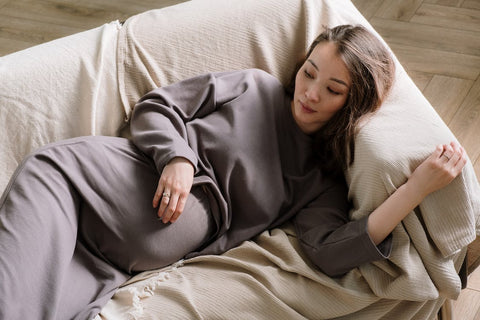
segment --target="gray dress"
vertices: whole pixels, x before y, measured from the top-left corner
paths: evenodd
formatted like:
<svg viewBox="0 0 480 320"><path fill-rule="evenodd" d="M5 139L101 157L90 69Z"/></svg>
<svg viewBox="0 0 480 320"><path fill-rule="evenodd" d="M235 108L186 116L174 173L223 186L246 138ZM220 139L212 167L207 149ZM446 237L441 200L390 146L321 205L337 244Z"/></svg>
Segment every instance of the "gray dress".
<svg viewBox="0 0 480 320"><path fill-rule="evenodd" d="M296 215L295 222L300 241L307 253L321 270L333 276L341 274L362 263L384 258L392 247L390 238L377 248L371 241L366 230L366 219L349 222L345 183L324 177L312 154L312 140L296 126L290 111L290 101L279 82L267 73L257 70L207 74L149 92L135 107L131 122L132 140L110 137L82 137L52 144L31 153L17 169L0 201L0 319L88 319L98 313L120 284L137 272L165 266L182 258L205 254L220 254L267 229L277 226ZM176 223L166 225L156 219L156 212L151 203L163 167L174 157L185 157L195 165L194 183L184 211Z"/></svg>

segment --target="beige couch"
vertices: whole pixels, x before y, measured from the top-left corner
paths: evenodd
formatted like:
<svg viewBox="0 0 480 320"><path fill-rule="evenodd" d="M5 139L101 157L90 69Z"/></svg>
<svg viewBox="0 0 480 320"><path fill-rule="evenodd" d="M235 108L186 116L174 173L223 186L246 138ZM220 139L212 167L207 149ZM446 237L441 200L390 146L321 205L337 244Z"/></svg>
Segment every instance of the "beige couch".
<svg viewBox="0 0 480 320"><path fill-rule="evenodd" d="M361 24L376 32L348 0L194 0L174 6L151 11L129 18L123 26L117 22L0 58L0 146L0 188L4 189L14 168L29 151L46 143L80 135L100 134L128 136L128 118L136 100L150 90L200 73L257 67L268 71L286 84L297 60L324 25ZM455 299L461 291L459 272L469 245L476 237L480 207L479 185L472 166L469 162L461 175L446 188L431 195L394 230L394 247L390 259L358 267L341 278L329 278L313 267L300 250L291 225L268 231L220 256L206 256L178 262L170 267L140 274L120 289L97 318L104 319L176 319L180 318L219 319L428 319L434 316L447 299ZM397 60L396 80L392 93L379 112L362 127L356 142L356 162L346 173L354 206L351 212L352 220L368 214L405 181L413 168L432 151L436 144L448 142L455 137L416 87ZM478 249L477 255L469 264L474 267L478 266Z"/></svg>

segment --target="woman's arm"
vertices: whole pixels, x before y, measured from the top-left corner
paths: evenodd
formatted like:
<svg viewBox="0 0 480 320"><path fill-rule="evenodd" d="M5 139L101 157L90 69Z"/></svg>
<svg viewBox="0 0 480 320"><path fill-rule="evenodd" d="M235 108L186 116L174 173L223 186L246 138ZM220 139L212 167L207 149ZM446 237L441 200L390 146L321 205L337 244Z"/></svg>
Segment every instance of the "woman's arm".
<svg viewBox="0 0 480 320"><path fill-rule="evenodd" d="M389 198L370 214L368 221L368 232L373 242L377 245L382 242L405 217L429 194L448 185L455 177L459 175L467 161L464 149L456 143L453 142L448 145L439 145L433 153L422 163L414 171L408 181L397 189Z"/></svg>
<svg viewBox="0 0 480 320"><path fill-rule="evenodd" d="M175 222L182 212L193 183L193 179L198 160L196 153L189 145L186 124L192 120L206 115L215 111L217 106L215 98L216 94L216 80L213 74L206 74L188 79L168 86L155 89L144 96L136 105L133 111L131 123L132 140L137 147L153 159L160 174L160 178L152 202L153 208L158 208L157 215L164 223Z"/></svg>
<svg viewBox="0 0 480 320"><path fill-rule="evenodd" d="M161 172L166 164L175 157L182 157L188 160L196 167L197 159L195 152L191 149L188 143L186 124L196 118L204 116L216 110L215 95L215 78L211 73L188 79L171 85L155 89L143 96L135 106L133 110L130 126L133 143L146 154L153 159L159 172Z"/></svg>
<svg viewBox="0 0 480 320"><path fill-rule="evenodd" d="M391 237L387 238L383 243L377 246L372 242L367 231L368 217L353 221L348 219L350 206L347 195L348 191L345 181L325 181L326 185L324 192L296 215L294 221L298 239L303 250L309 258L321 271L330 276L339 276L362 264L387 258L391 250Z"/></svg>
<svg viewBox="0 0 480 320"><path fill-rule="evenodd" d="M198 160L197 150L191 148L192 137L188 137L189 131L189 123L197 119L209 116L230 101L239 97L251 86L255 89L253 79L265 80L266 73L252 70L215 73L206 74L181 81L171 85L155 89L148 93L138 102L133 111L131 122L131 131L133 143L153 160L161 176L152 203L154 208L159 207L158 215L164 223L175 222L183 210L186 200L191 188L194 174L197 169ZM270 81L275 78L269 76Z"/></svg>
<svg viewBox="0 0 480 320"><path fill-rule="evenodd" d="M301 210L294 219L298 239L303 250L316 266L329 276L339 276L362 264L387 258L390 254L392 242L391 232L423 199L426 195L445 186L453 180L461 171L466 162L466 156L464 150L456 142L449 145L438 146L433 154L426 159L412 174L408 181L403 185L382 204L368 216L358 220L351 221L348 216L349 206L347 199L347 187L341 183L334 183L321 195L307 207Z"/></svg>

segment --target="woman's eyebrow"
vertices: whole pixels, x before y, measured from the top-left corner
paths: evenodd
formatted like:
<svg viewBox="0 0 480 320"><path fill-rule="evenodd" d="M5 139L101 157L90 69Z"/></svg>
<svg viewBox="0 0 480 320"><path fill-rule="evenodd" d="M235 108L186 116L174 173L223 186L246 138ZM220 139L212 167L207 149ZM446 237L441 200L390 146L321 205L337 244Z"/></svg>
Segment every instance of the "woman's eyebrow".
<svg viewBox="0 0 480 320"><path fill-rule="evenodd" d="M334 81L347 87L348 88L349 88L348 84L344 81L340 79L334 78L330 78L330 80ZM317 65L310 59L306 60L318 71L319 71L319 69Z"/></svg>
<svg viewBox="0 0 480 320"><path fill-rule="evenodd" d="M347 87L347 88L349 87L347 83L342 80L335 78L330 78L330 80L334 81Z"/></svg>
<svg viewBox="0 0 480 320"><path fill-rule="evenodd" d="M306 60L311 63L314 68L318 71L319 69L315 63L310 59Z"/></svg>

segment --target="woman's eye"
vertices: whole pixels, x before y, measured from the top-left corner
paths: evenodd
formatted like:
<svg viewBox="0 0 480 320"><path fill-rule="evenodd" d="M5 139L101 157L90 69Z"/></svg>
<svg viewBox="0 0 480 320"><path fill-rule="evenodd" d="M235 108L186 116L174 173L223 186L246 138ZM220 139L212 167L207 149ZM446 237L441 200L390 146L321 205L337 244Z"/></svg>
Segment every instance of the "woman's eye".
<svg viewBox="0 0 480 320"><path fill-rule="evenodd" d="M328 91L333 94L335 95L339 95L341 93L336 91L335 91L330 88L328 88Z"/></svg>
<svg viewBox="0 0 480 320"><path fill-rule="evenodd" d="M314 77L306 70L304 70L304 73L306 77L311 79L312 78Z"/></svg>

